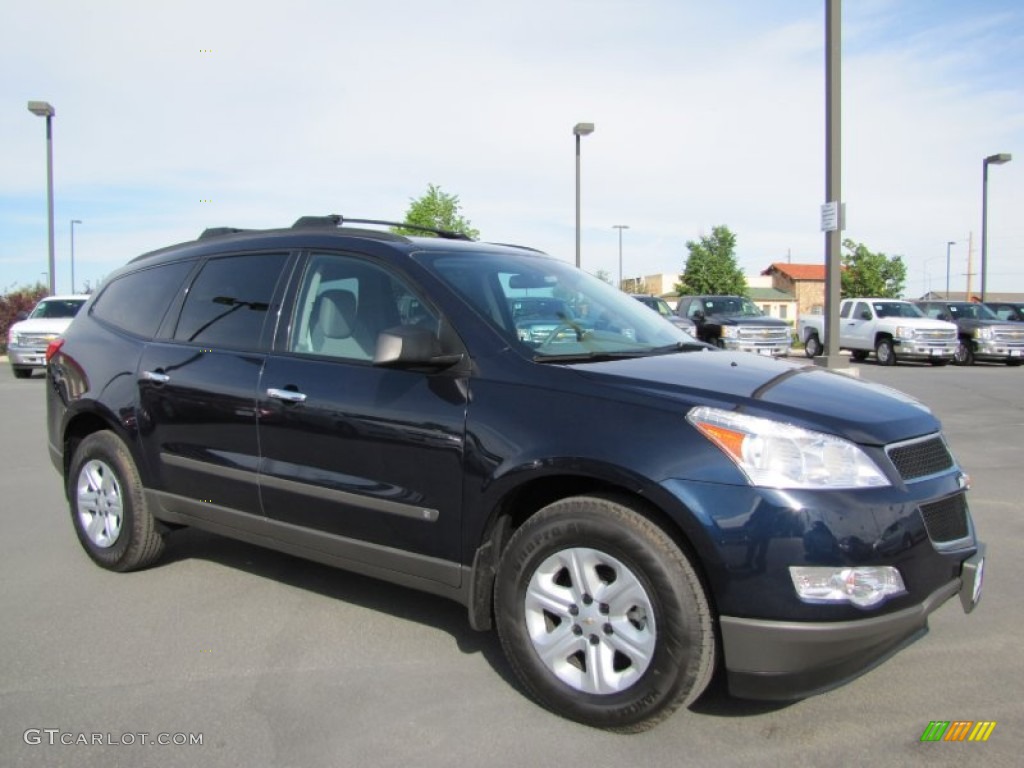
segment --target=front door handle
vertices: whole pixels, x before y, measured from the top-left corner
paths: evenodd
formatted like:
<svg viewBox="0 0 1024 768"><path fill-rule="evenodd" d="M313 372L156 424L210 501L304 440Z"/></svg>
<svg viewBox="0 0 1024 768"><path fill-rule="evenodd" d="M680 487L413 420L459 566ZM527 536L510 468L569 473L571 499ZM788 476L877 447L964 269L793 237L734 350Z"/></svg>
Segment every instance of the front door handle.
<svg viewBox="0 0 1024 768"><path fill-rule="evenodd" d="M287 389L269 388L267 391L267 395L272 398L284 401L290 403L300 403L304 402L307 396L303 393Z"/></svg>
<svg viewBox="0 0 1024 768"><path fill-rule="evenodd" d="M142 378L145 380L160 384L166 383L170 380L170 376L164 373L157 371L142 371Z"/></svg>

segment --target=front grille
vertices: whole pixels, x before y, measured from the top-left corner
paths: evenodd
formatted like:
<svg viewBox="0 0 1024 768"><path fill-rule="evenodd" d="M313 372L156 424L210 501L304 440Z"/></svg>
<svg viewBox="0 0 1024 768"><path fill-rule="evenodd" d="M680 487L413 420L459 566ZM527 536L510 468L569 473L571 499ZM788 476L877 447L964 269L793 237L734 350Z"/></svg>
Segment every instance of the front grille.
<svg viewBox="0 0 1024 768"><path fill-rule="evenodd" d="M937 474L954 467L954 460L941 436L936 435L929 438L895 445L887 448L887 453L904 481L910 481L919 478Z"/></svg>
<svg viewBox="0 0 1024 768"><path fill-rule="evenodd" d="M1024 324L1020 328L1004 326L994 328L994 337L998 342L1013 344L1024 344Z"/></svg>
<svg viewBox="0 0 1024 768"><path fill-rule="evenodd" d="M739 332L739 339L746 341L771 341L776 342L789 340L789 330L785 327L740 327Z"/></svg>
<svg viewBox="0 0 1024 768"><path fill-rule="evenodd" d="M964 494L960 493L937 502L921 505L920 509L929 538L936 543L942 543L960 540L968 536L967 507Z"/></svg>
<svg viewBox="0 0 1024 768"><path fill-rule="evenodd" d="M920 340L927 341L952 342L957 340L957 330L929 329L921 329L916 332L915 337Z"/></svg>
<svg viewBox="0 0 1024 768"><path fill-rule="evenodd" d="M20 346L46 346L51 341L57 338L58 334L54 333L18 333L15 337L16 344Z"/></svg>

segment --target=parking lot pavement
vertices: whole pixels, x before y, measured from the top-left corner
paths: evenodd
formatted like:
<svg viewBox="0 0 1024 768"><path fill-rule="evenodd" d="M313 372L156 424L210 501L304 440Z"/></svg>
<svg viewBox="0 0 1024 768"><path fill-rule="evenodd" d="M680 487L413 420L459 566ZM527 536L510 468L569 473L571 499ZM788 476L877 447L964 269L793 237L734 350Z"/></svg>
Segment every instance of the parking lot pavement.
<svg viewBox="0 0 1024 768"><path fill-rule="evenodd" d="M692 707L640 737L611 735L558 719L531 703L514 684L494 636L470 631L463 610L453 603L195 531L176 531L160 564L144 573L112 574L95 567L80 549L69 521L59 479L48 460L44 432L44 379L14 380L7 365L0 367L0 458L4 529L0 543L0 764L7 766L532 766L592 764L632 766L1019 765L1024 741L1024 655L1021 651L1024 531L1020 500L1024 438L1024 370L987 365L969 369L859 364L861 379L905 390L933 408L943 420L950 445L973 480L971 507L988 551L984 600L970 617L953 600L933 615L930 634L868 674L833 692L787 705L742 702L727 698L718 684ZM921 734L933 720L994 720L997 725L986 743L921 743ZM201 736L202 744L152 745L161 733L169 740ZM96 738L116 744L60 744Z"/></svg>

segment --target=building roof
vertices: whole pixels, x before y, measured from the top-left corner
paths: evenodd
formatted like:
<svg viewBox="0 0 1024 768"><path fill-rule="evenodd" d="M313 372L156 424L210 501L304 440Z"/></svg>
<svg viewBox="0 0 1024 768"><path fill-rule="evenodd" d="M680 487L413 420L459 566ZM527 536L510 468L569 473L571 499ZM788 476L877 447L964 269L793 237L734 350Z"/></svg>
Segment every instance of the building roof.
<svg viewBox="0 0 1024 768"><path fill-rule="evenodd" d="M761 273L767 275L776 272L783 274L793 280L816 281L825 281L825 264L802 264L782 262L777 262L770 265L771 266Z"/></svg>
<svg viewBox="0 0 1024 768"><path fill-rule="evenodd" d="M796 298L791 294L772 288L748 287L747 292L749 297L755 301L795 302Z"/></svg>

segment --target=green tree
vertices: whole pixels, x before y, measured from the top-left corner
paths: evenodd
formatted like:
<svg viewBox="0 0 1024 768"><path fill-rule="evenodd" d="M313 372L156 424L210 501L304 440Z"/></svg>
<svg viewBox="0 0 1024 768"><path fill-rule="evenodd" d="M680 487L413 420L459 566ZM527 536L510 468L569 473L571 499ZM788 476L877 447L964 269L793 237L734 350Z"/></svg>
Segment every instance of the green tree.
<svg viewBox="0 0 1024 768"><path fill-rule="evenodd" d="M902 296L906 279L906 267L900 256L887 257L883 252L873 253L863 244L846 238L842 243L846 251L842 256L841 293L844 298L871 297L898 298Z"/></svg>
<svg viewBox="0 0 1024 768"><path fill-rule="evenodd" d="M702 236L699 240L686 242L689 255L680 278L681 282L676 285L676 289L682 295L695 294L747 295L747 285L742 270L737 266L735 254L736 237L726 225L713 226L711 236Z"/></svg>
<svg viewBox="0 0 1024 768"><path fill-rule="evenodd" d="M438 185L428 184L427 192L419 198L411 198L404 220L405 224L462 233L473 239L479 239L479 231L471 227L471 222L462 216L459 196L444 193ZM391 228L394 233L407 235L419 235L430 234L400 226Z"/></svg>

